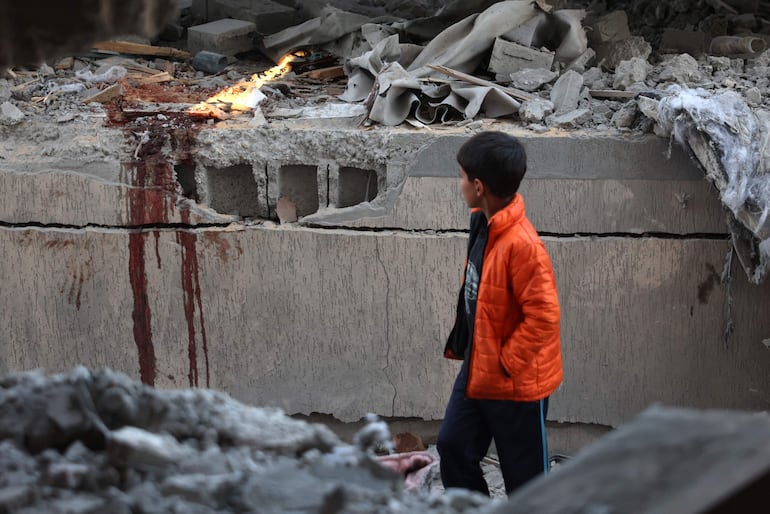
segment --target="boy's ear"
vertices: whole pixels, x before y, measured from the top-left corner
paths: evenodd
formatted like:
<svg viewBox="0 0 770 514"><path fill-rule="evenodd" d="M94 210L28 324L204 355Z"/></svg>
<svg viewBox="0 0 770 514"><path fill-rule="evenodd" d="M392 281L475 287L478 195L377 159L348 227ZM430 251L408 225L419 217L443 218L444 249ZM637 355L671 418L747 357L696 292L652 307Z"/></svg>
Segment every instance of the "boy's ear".
<svg viewBox="0 0 770 514"><path fill-rule="evenodd" d="M476 178L473 181L474 188L476 193L477 197L480 197L484 195L485 191L485 185L480 179Z"/></svg>

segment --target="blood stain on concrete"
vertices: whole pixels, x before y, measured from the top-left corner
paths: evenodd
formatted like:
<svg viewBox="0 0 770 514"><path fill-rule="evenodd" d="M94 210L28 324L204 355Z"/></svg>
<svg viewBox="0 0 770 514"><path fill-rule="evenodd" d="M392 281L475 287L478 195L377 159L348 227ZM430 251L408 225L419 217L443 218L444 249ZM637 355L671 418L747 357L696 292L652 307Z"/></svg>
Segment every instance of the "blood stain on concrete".
<svg viewBox="0 0 770 514"><path fill-rule="evenodd" d="M196 303L200 327L200 333L204 355L206 388L210 387L210 374L208 348L201 294L199 275L199 265L197 257L197 234L192 231L179 231L176 236L182 252L181 275L182 283L184 308L188 331L188 346L189 368L188 379L191 386L199 387L197 346L196 339ZM181 212L183 223L187 224L189 220L189 212L184 208Z"/></svg>

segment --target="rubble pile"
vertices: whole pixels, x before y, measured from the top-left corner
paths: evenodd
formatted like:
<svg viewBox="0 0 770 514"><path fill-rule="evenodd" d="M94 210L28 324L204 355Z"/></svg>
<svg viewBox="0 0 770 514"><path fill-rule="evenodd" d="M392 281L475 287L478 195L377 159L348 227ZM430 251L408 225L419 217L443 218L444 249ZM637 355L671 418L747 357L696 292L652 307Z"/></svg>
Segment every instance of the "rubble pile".
<svg viewBox="0 0 770 514"><path fill-rule="evenodd" d="M37 371L0 376L0 512L42 512L82 514L98 512L135 513L321 512L326 513L483 512L493 504L487 497L460 491L432 495L424 490L405 490L404 477L376 462L374 450L383 446L389 434L383 422L373 420L356 435L353 446L342 443L327 427L289 418L279 410L244 406L221 392L205 389L160 391L108 370L94 371L79 368L65 374L47 375Z"/></svg>

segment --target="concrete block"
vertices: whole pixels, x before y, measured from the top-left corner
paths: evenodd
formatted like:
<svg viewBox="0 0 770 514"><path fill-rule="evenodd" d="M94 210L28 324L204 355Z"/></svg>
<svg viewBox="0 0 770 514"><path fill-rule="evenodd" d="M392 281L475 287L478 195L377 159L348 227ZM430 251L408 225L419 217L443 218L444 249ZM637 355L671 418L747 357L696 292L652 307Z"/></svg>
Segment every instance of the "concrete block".
<svg viewBox="0 0 770 514"><path fill-rule="evenodd" d="M554 54L551 52L545 52L499 38L496 38L493 48L488 69L499 76L504 76L505 81L509 79L510 74L522 69L533 68L542 68L550 70L554 59Z"/></svg>
<svg viewBox="0 0 770 514"><path fill-rule="evenodd" d="M258 34L263 36L276 33L299 22L296 9L287 6L271 0L211 0L210 15L240 19L254 23Z"/></svg>
<svg viewBox="0 0 770 514"><path fill-rule="evenodd" d="M194 55L203 50L230 56L251 50L254 46L253 39L256 29L256 25L248 21L232 19L222 19L188 28L188 51Z"/></svg>

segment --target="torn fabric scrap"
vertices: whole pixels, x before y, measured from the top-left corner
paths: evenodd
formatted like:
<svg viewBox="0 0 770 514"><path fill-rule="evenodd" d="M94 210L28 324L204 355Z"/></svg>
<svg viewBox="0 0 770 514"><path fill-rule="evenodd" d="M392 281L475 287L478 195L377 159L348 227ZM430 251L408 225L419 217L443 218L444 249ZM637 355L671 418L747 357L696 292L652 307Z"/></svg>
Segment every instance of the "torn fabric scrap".
<svg viewBox="0 0 770 514"><path fill-rule="evenodd" d="M751 282L758 284L763 281L770 266L770 131L770 111L752 112L741 96L732 91L714 94L701 89L688 89L673 85L658 104L657 115L660 126L689 152L700 164L709 180L718 189L722 203L729 210L728 225L733 237L733 244L740 261Z"/></svg>

